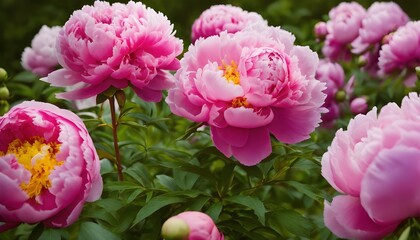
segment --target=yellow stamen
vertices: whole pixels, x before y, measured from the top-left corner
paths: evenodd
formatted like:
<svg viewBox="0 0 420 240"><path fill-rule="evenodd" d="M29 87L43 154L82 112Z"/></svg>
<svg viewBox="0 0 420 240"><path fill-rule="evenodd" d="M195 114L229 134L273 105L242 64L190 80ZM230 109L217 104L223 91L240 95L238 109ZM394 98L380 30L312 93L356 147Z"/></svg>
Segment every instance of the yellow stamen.
<svg viewBox="0 0 420 240"><path fill-rule="evenodd" d="M240 74L238 70L237 71L237 66L235 62L232 60L230 65L224 64L222 61L222 66L219 66L219 69L224 71L224 75L223 76L228 80L226 81L231 82L236 85L240 84Z"/></svg>
<svg viewBox="0 0 420 240"><path fill-rule="evenodd" d="M30 139L23 141L16 139L10 143L6 153L0 152L0 156L7 154L11 154L15 155L18 162L31 172L31 178L28 183L24 182L20 184L20 187L27 193L30 198L33 198L40 195L43 189L47 189L51 187L51 181L49 180L49 176L52 170L54 170L56 166L60 166L65 162L56 160L56 155L59 151L60 144L56 143L46 143L44 138L39 137L34 137Z"/></svg>
<svg viewBox="0 0 420 240"><path fill-rule="evenodd" d="M235 108L243 107L248 108L252 107L251 104L248 103L246 98L244 97L237 97L232 100L232 107Z"/></svg>

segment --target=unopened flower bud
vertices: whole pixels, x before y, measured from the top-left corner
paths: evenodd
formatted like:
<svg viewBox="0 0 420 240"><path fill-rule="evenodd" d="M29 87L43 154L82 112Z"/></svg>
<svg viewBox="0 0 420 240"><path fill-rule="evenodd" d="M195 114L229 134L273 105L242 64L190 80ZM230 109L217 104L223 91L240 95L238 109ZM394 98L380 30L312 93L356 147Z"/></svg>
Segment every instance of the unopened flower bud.
<svg viewBox="0 0 420 240"><path fill-rule="evenodd" d="M336 92L335 98L336 102L341 102L345 101L345 100L347 96L346 92L344 90L340 90Z"/></svg>
<svg viewBox="0 0 420 240"><path fill-rule="evenodd" d="M352 113L356 115L357 114L366 113L368 109L368 106L367 101L365 97L360 97L353 99L350 104L350 109Z"/></svg>
<svg viewBox="0 0 420 240"><path fill-rule="evenodd" d="M8 79L8 75L5 69L1 68L0 69L0 82L3 82L7 80Z"/></svg>
<svg viewBox="0 0 420 240"><path fill-rule="evenodd" d="M3 85L2 87L0 84L0 100L7 100L9 97L9 91L7 87Z"/></svg>
<svg viewBox="0 0 420 240"><path fill-rule="evenodd" d="M321 40L325 38L328 33L327 28L327 26L325 22L318 22L314 27L314 33L317 38Z"/></svg>
<svg viewBox="0 0 420 240"><path fill-rule="evenodd" d="M9 111L10 107L10 104L5 100L0 100L0 116L5 114L5 113Z"/></svg>
<svg viewBox="0 0 420 240"><path fill-rule="evenodd" d="M367 59L366 56L362 55L360 56L359 57L357 61L357 65L360 67L364 67L367 63Z"/></svg>
<svg viewBox="0 0 420 240"><path fill-rule="evenodd" d="M420 66L416 66L418 67L415 67L416 75L417 75L417 79L420 80Z"/></svg>
<svg viewBox="0 0 420 240"><path fill-rule="evenodd" d="M162 227L161 233L163 238L166 240L187 240L190 230L188 224L183 220L174 216L176 217L172 217L165 221Z"/></svg>

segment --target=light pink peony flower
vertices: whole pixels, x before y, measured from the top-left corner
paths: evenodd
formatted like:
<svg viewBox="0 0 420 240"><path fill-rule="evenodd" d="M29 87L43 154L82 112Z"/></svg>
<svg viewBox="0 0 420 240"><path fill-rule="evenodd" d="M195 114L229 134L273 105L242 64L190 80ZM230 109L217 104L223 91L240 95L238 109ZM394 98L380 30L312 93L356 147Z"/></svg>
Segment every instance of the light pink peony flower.
<svg viewBox="0 0 420 240"><path fill-rule="evenodd" d="M167 18L162 13L158 13L139 2L130 1L126 4L116 3L111 5L107 2L96 1L93 6L85 6L80 10L75 11L60 32L57 44L58 59L63 68L50 74L44 80L49 82L54 86L75 86L75 90L56 95L70 100L77 99L82 99L95 96L112 86L120 89L130 86L138 96L147 101L160 101L162 96L161 90L166 89L173 85L173 77L165 70L175 70L179 68L179 62L176 58L183 50L182 41L174 36L173 27Z"/></svg>
<svg viewBox="0 0 420 240"><path fill-rule="evenodd" d="M217 35L222 31L226 31L229 33L235 33L245 28L249 24L258 22L266 24L266 22L259 13L252 12L248 12L244 10L239 7L228 5L215 5L202 12L198 19L195 20L192 27L192 42L194 42L201 37L206 38L210 36Z"/></svg>
<svg viewBox="0 0 420 240"><path fill-rule="evenodd" d="M314 27L314 33L318 40L322 40L326 37L327 33L328 35L327 26L325 22L318 22Z"/></svg>
<svg viewBox="0 0 420 240"><path fill-rule="evenodd" d="M260 26L233 34L221 33L220 35L197 40L195 44L191 45L181 61L181 67L175 75L177 79L176 87L169 90L169 94L166 100L173 113L197 122L204 122L210 125L212 139L216 147L227 157L234 156L244 165L256 165L271 153L270 133L283 143L296 143L309 138L309 134L319 125L321 113L326 110L320 106L324 103L325 95L322 91L325 85L314 78L315 72L318 62L317 54L306 47L294 46L294 38L290 33L279 28L269 27L264 28Z"/></svg>
<svg viewBox="0 0 420 240"><path fill-rule="evenodd" d="M390 74L395 71L399 71L405 69L410 69L413 73L416 66L420 66L420 21L416 21L412 22L408 22L405 26L400 27L390 38L387 44L383 45L380 51L379 59L379 63L378 63L381 73L386 74Z"/></svg>
<svg viewBox="0 0 420 240"><path fill-rule="evenodd" d="M32 72L40 77L44 77L54 70L59 64L56 55L56 50L55 46L57 37L61 29L62 28L58 26L50 27L44 25L32 40L31 47L27 47L25 48L21 58L21 63L24 69Z"/></svg>
<svg viewBox="0 0 420 240"><path fill-rule="evenodd" d="M359 31L359 36L352 43L352 53L360 54L367 50L370 46L380 44L383 38L390 33L394 31L399 27L405 25L409 21L409 17L407 15L396 3L392 2L374 2L367 11L367 16L363 19L361 28Z"/></svg>
<svg viewBox="0 0 420 240"><path fill-rule="evenodd" d="M365 115L357 115L349 124L347 131L339 130L327 152L322 156L322 174L335 189L344 194L334 198L331 204L325 202L324 216L325 224L333 233L342 238L357 239L379 239L391 233L398 225L403 220L410 217L420 217L420 192L418 185L420 178L420 145L417 140L420 136L420 97L415 93L410 93L408 97L404 98L400 109L395 103L390 103L383 107L380 113L376 114L376 107Z"/></svg>
<svg viewBox="0 0 420 240"><path fill-rule="evenodd" d="M169 237L171 236L175 239L175 233L178 238L177 239L194 240L224 240L224 237L222 233L220 233L213 221L209 216L201 212L193 211L187 211L179 214L168 219L164 224L162 228L162 234Z"/></svg>
<svg viewBox="0 0 420 240"><path fill-rule="evenodd" d="M323 59L319 63L318 67L316 71L315 78L322 82L326 83L327 88L323 91L327 94L325 102L323 106L329 110L327 113L322 114L322 124L326 126L330 126L339 116L340 113L338 103L336 99L337 92L340 90L343 91L343 94L347 94L344 89L345 81L345 76L344 71L340 64L331 62L327 60Z"/></svg>
<svg viewBox="0 0 420 240"><path fill-rule="evenodd" d="M53 105L45 103L31 101L22 103L12 108L7 114L0 118L0 188L2 192L0 196L0 222L6 223L0 226L0 232L22 223L32 223L43 222L45 226L56 227L64 227L68 226L77 220L86 201L91 202L97 200L102 194L102 182L99 159L91 139L84 124L78 116L67 110L60 109Z"/></svg>
<svg viewBox="0 0 420 240"><path fill-rule="evenodd" d="M327 30L327 34L325 43L322 49L323 54L328 58L334 61L341 60L349 60L351 57L351 53L349 49L349 44L358 37L362 22L366 15L366 9L357 2L341 2L338 6L334 8L329 12L329 16L330 20L326 24Z"/></svg>

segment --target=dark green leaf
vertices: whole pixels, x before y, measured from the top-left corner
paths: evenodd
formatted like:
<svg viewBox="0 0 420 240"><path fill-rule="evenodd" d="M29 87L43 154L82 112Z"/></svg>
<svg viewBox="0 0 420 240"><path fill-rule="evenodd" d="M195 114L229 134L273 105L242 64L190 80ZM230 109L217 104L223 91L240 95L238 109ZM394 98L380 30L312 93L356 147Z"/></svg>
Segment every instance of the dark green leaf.
<svg viewBox="0 0 420 240"><path fill-rule="evenodd" d="M286 210L280 210L273 212L268 213L268 225L281 234L285 231L293 234L297 236L305 237L309 238L312 230L314 226L312 222L306 218L296 211L290 210L284 209Z"/></svg>
<svg viewBox="0 0 420 240"><path fill-rule="evenodd" d="M239 204L248 207L253 210L262 225L265 225L265 216L266 210L264 205L262 201L257 198L254 198L250 196L246 196L238 195L237 196L233 196L225 199L227 201Z"/></svg>
<svg viewBox="0 0 420 240"><path fill-rule="evenodd" d="M78 240L97 239L104 240L116 240L120 239L119 237L115 235L111 232L100 225L96 223L92 222L85 222L81 223L79 235Z"/></svg>

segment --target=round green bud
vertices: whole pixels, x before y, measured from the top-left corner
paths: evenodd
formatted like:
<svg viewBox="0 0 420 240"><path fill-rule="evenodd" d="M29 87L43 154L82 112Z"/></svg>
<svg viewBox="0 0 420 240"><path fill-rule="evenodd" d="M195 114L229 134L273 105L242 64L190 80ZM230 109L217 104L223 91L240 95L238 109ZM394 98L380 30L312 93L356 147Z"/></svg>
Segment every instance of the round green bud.
<svg viewBox="0 0 420 240"><path fill-rule="evenodd" d="M162 226L161 232L162 236L165 240L187 240L190 230L188 225L184 220L174 217L172 217L165 221L165 222Z"/></svg>
<svg viewBox="0 0 420 240"><path fill-rule="evenodd" d="M0 100L7 100L9 97L9 93L10 95L8 88L5 86L0 86Z"/></svg>
<svg viewBox="0 0 420 240"><path fill-rule="evenodd" d="M339 90L338 92L337 90L337 94L336 92L335 98L337 102L341 102L345 101L345 100L347 96L345 95L347 95L345 91L343 90Z"/></svg>
<svg viewBox="0 0 420 240"><path fill-rule="evenodd" d="M7 80L8 79L8 75L5 69L1 68L0 69L0 82L3 82Z"/></svg>

